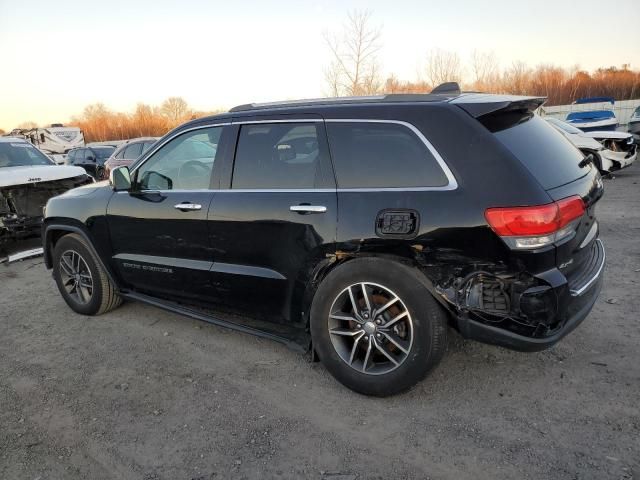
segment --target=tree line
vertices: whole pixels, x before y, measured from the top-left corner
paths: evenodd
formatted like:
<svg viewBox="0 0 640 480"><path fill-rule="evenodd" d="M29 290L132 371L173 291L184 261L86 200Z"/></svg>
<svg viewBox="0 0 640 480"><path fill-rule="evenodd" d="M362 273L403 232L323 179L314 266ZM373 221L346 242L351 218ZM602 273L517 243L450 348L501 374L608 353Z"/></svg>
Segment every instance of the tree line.
<svg viewBox="0 0 640 480"><path fill-rule="evenodd" d="M102 103L93 104L85 107L81 115L72 118L70 125L79 127L83 131L86 142L128 139L137 137L154 136L162 136L173 128L189 120L218 113L214 111L205 112L192 109L182 97L170 97L159 106L155 106L139 103L132 113L116 112L109 109Z"/></svg>
<svg viewBox="0 0 640 480"><path fill-rule="evenodd" d="M348 14L346 21L339 32L325 32L324 37L332 59L325 71L327 94L334 96L352 96L391 93L427 93L441 83L452 81L458 82L463 90L496 93L539 95L548 97L547 105L569 104L579 98L601 96L607 96L619 100L640 98L640 71L632 70L628 64L617 67L600 68L591 73L577 67L565 68L549 64L543 64L532 68L524 62L516 61L506 67L501 66L499 60L493 52L473 51L466 63L457 52L435 48L426 53L418 78L413 80L401 80L392 74L383 77L379 55L382 45L382 28L374 25L371 11L356 11Z"/></svg>
<svg viewBox="0 0 640 480"><path fill-rule="evenodd" d="M382 46L382 27L373 25L373 17L371 11L355 11L348 14L345 22L337 32L324 32L324 41L330 53L330 62L325 69L326 96L355 96L391 93L428 93L437 85L450 81L458 82L463 90L522 95L539 95L548 97L546 105L571 104L576 98L606 96L621 100L640 98L640 71L632 70L628 64L617 67L600 68L590 73L577 67L567 68L546 64L531 67L521 60L504 67L493 52L474 51L466 61L456 52L435 48L425 54L423 64L416 78L412 80L400 79L392 73L384 76L379 56ZM132 113L116 112L99 103L87 106L80 115L73 117L70 124L82 128L87 142L126 139L144 136L160 136L187 120L217 113L196 111L181 97L170 97L157 107L139 103ZM25 122L18 128L32 128L38 126L33 122Z"/></svg>

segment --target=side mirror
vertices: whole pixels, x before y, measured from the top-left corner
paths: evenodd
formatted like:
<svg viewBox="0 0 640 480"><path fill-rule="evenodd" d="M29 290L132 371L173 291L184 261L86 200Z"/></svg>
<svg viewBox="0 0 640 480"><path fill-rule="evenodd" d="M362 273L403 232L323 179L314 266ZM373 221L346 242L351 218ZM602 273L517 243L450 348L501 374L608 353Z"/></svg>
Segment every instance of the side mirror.
<svg viewBox="0 0 640 480"><path fill-rule="evenodd" d="M127 191L131 189L131 181L129 169L125 166L121 166L113 169L110 173L109 179L112 187L114 191Z"/></svg>

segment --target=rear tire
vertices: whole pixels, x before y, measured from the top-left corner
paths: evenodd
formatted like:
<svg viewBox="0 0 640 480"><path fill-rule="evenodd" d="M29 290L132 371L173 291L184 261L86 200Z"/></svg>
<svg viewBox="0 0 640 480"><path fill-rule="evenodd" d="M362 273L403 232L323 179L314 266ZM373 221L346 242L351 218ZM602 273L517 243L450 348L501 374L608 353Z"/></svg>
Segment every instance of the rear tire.
<svg viewBox="0 0 640 480"><path fill-rule="evenodd" d="M114 309L122 303L122 299L118 294L116 289L83 237L76 234L67 234L58 240L53 251L53 277L63 298L71 309L78 313L86 315L100 315Z"/></svg>
<svg viewBox="0 0 640 480"><path fill-rule="evenodd" d="M389 260L378 258L361 258L349 261L330 272L320 285L313 299L310 314L310 326L313 344L320 359L331 374L348 388L365 395L388 396L408 389L424 378L440 361L446 349L447 317L442 308L429 293L425 278L417 269Z"/></svg>

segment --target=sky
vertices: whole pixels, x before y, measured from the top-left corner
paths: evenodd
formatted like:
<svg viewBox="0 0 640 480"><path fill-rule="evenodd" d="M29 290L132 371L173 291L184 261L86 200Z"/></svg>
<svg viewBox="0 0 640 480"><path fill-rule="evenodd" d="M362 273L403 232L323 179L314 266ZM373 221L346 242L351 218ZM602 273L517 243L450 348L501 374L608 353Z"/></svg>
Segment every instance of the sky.
<svg viewBox="0 0 640 480"><path fill-rule="evenodd" d="M391 73L404 80L416 80L423 70L428 52L436 47L457 52L465 63L474 49L495 54L503 67L518 59L532 66L543 63L591 70L603 66L628 64L640 70L640 0L496 0L416 1L340 0L315 1L183 0L0 0L0 129L9 130L28 120L42 125L67 122L89 104L99 102L116 111L132 111L139 102L157 105L170 96L182 96L193 109L208 111L228 108L241 103L324 96L327 92L324 73L331 57L322 33L340 31L349 10L370 10L372 25L382 27L380 62L384 76Z"/></svg>

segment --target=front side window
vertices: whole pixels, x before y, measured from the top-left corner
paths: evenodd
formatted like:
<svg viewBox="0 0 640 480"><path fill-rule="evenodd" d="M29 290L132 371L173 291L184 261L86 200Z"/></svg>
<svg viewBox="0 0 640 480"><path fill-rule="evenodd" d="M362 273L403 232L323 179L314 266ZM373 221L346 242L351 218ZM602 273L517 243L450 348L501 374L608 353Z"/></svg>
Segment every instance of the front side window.
<svg viewBox="0 0 640 480"><path fill-rule="evenodd" d="M145 162L140 167L136 173L136 180L140 190L186 190L209 189L212 171L223 127L212 127L191 131L174 138L159 149Z"/></svg>
<svg viewBox="0 0 640 480"><path fill-rule="evenodd" d="M448 179L434 156L424 142L408 127L402 124L370 122L328 122L327 133L338 184L338 188L396 188L441 187L448 185Z"/></svg>
<svg viewBox="0 0 640 480"><path fill-rule="evenodd" d="M243 125L240 131L234 165L232 189L309 189L323 186L328 156L320 129L321 122L309 123L267 123Z"/></svg>

